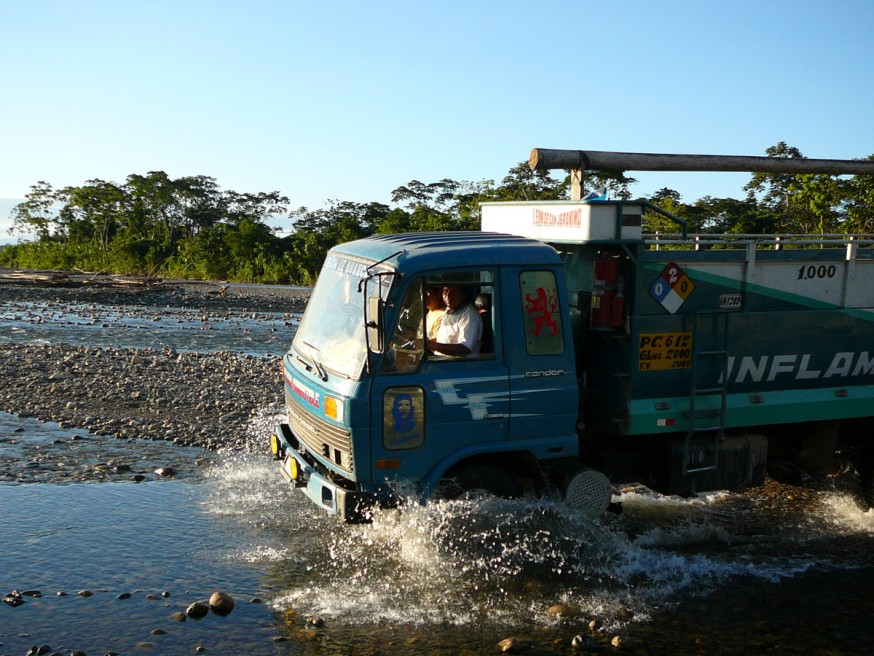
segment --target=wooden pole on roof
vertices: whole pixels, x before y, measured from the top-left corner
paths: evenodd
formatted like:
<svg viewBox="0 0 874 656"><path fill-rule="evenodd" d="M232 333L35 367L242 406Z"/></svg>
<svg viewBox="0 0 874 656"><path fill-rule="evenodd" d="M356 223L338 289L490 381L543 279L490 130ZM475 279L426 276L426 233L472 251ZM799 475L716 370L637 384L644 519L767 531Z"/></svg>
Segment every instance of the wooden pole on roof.
<svg viewBox="0 0 874 656"><path fill-rule="evenodd" d="M572 199L578 200L581 193L583 175L586 170L623 171L631 170L648 171L757 172L791 174L847 175L851 174L874 175L874 160L847 160L718 155L641 153L533 148L529 157L529 165L532 170L547 170L562 169L571 171L572 181Z"/></svg>

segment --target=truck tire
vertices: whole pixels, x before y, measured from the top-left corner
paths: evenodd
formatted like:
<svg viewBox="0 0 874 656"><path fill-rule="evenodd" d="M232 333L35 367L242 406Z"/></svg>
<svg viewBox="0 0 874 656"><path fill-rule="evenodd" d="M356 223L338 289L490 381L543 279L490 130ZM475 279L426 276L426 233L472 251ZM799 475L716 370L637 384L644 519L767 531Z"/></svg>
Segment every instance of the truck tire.
<svg viewBox="0 0 874 656"><path fill-rule="evenodd" d="M442 499L477 498L488 496L494 496L506 498L519 498L523 492L521 484L511 475L499 468L488 465L468 465L450 473L438 486L435 496Z"/></svg>

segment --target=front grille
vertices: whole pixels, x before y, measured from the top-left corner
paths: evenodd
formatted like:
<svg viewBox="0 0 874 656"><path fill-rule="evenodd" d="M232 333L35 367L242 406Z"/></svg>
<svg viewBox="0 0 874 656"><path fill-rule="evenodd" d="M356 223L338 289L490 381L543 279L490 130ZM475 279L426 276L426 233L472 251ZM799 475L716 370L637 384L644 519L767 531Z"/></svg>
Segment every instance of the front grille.
<svg viewBox="0 0 874 656"><path fill-rule="evenodd" d="M309 451L324 457L342 469L351 473L354 469L351 453L351 436L349 431L332 425L322 419L302 412L290 395L286 391L286 404L289 422L296 436L305 444Z"/></svg>

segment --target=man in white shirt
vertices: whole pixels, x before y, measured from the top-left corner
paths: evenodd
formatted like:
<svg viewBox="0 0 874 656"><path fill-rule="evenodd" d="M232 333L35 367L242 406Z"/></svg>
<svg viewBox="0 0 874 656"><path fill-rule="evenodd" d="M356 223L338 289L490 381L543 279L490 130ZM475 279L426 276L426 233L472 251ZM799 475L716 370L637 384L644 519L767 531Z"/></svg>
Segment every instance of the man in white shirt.
<svg viewBox="0 0 874 656"><path fill-rule="evenodd" d="M446 306L446 310L439 327L433 339L427 339L427 348L435 354L455 356L479 355L481 346L482 332L482 322L478 312L471 302L466 290L459 286L447 286L442 289L443 300Z"/></svg>

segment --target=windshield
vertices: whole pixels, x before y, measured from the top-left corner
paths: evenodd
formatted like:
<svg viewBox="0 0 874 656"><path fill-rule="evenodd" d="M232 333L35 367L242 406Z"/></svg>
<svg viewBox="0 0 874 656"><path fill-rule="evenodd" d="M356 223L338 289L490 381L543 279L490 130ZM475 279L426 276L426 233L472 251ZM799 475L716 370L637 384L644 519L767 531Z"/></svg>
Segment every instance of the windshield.
<svg viewBox="0 0 874 656"><path fill-rule="evenodd" d="M368 278L368 264L334 255L329 255L326 259L307 306L305 314L292 345L295 352L312 365L321 376L324 370L355 379L360 377L367 354L367 347L365 335L365 310L367 297L378 295L385 299L391 276L377 276ZM358 285L366 278L366 284Z"/></svg>

